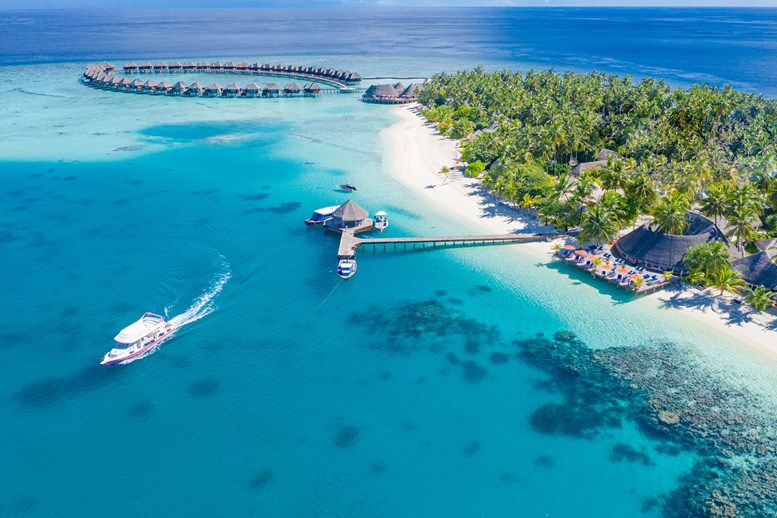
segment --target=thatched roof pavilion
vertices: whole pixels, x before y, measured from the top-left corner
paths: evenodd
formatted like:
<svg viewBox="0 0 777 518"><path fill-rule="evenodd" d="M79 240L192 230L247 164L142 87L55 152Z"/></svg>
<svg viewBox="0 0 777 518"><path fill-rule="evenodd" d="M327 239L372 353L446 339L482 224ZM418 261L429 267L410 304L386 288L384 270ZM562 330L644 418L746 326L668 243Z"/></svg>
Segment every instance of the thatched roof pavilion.
<svg viewBox="0 0 777 518"><path fill-rule="evenodd" d="M349 199L332 213L336 226L345 228L357 226L369 217L369 213L355 202Z"/></svg>
<svg viewBox="0 0 777 518"><path fill-rule="evenodd" d="M210 64L206 62L199 62L198 64L197 62L196 69L199 70L209 70L210 68Z"/></svg>
<svg viewBox="0 0 777 518"><path fill-rule="evenodd" d="M321 89L319 85L316 83L309 83L305 85L304 85L303 89L306 94L314 95L318 95L321 93Z"/></svg>
<svg viewBox="0 0 777 518"><path fill-rule="evenodd" d="M173 85L173 84L166 80L164 80L158 84L157 87L159 90L168 91L172 89Z"/></svg>
<svg viewBox="0 0 777 518"><path fill-rule="evenodd" d="M665 271L683 272L687 271L682 261L689 249L693 246L714 241L720 241L729 244L722 232L707 218L696 212L688 211L686 215L687 228L682 235L665 234L656 230L652 230L649 224L642 225L619 239L614 246L614 250L630 262Z"/></svg>
<svg viewBox="0 0 777 518"><path fill-rule="evenodd" d="M185 70L195 70L197 66L193 61L188 61L182 65L182 69Z"/></svg>
<svg viewBox="0 0 777 518"><path fill-rule="evenodd" d="M167 70L166 69L168 68L167 63L159 61L161 62L156 62L153 67L155 71Z"/></svg>
<svg viewBox="0 0 777 518"><path fill-rule="evenodd" d="M137 72L138 68L137 64L133 63L135 62L126 63L123 67L124 72Z"/></svg>
<svg viewBox="0 0 777 518"><path fill-rule="evenodd" d="M415 83L411 83L400 95L400 97L411 98L416 98L420 89L420 85Z"/></svg>
<svg viewBox="0 0 777 518"><path fill-rule="evenodd" d="M173 61L172 63L168 64L168 70L175 70L177 71L182 70L183 67L181 63L177 61Z"/></svg>
<svg viewBox="0 0 777 518"><path fill-rule="evenodd" d="M273 83L269 83L264 86L264 87L262 91L262 94L266 96L278 95L279 94L281 90L279 86L277 84Z"/></svg>
<svg viewBox="0 0 777 518"><path fill-rule="evenodd" d="M283 92L289 94L300 93L301 89L300 88L296 83L293 82L288 84L284 87Z"/></svg>
<svg viewBox="0 0 777 518"><path fill-rule="evenodd" d="M138 70L147 72L152 70L153 69L153 65L151 63L147 62L143 62L138 65Z"/></svg>
<svg viewBox="0 0 777 518"><path fill-rule="evenodd" d="M146 90L154 90L157 88L157 84L155 81L151 80L147 80L143 85L143 89Z"/></svg>
<svg viewBox="0 0 777 518"><path fill-rule="evenodd" d="M188 86L182 81L178 81L180 82L175 83L172 88L173 91L178 93L182 93L188 90Z"/></svg>
<svg viewBox="0 0 777 518"><path fill-rule="evenodd" d="M220 84L216 83L212 83L205 87L204 91L206 95L211 96L220 96L223 90L223 88Z"/></svg>
<svg viewBox="0 0 777 518"><path fill-rule="evenodd" d="M375 99L380 98L390 98L397 97L401 94L402 90L397 90L394 85L388 84L380 84L378 85L371 85L366 91L363 97Z"/></svg>
<svg viewBox="0 0 777 518"><path fill-rule="evenodd" d="M136 79L132 81L131 86L138 89L142 88L144 86L143 81L139 79Z"/></svg>
<svg viewBox="0 0 777 518"><path fill-rule="evenodd" d="M742 274L742 278L749 284L753 286L763 286L772 291L777 291L777 264L774 264L771 260L770 254L765 251L761 251L757 253L743 258L738 259L732 262L732 268Z"/></svg>
<svg viewBox="0 0 777 518"><path fill-rule="evenodd" d="M120 82L119 86L123 88L130 88L132 85L132 81L131 81L127 78L122 78Z"/></svg>

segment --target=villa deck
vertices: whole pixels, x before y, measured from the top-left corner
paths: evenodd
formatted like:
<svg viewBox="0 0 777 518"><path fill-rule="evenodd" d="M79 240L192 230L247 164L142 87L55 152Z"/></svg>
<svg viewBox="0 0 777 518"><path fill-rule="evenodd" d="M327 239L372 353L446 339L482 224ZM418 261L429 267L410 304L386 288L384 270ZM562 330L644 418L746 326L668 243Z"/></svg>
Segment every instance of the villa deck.
<svg viewBox="0 0 777 518"><path fill-rule="evenodd" d="M567 263L596 277L604 280L618 287L636 294L648 294L662 289L672 281L667 280L662 272L653 272L640 266L632 266L623 259L612 255L612 250L607 250L603 247L593 247L583 248L566 245L557 251L555 255Z"/></svg>

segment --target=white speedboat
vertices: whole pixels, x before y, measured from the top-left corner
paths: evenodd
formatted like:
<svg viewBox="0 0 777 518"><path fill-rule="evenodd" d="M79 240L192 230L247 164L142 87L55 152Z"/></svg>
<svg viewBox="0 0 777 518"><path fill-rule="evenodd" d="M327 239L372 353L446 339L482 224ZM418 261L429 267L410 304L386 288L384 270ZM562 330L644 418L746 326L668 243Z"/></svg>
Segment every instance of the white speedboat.
<svg viewBox="0 0 777 518"><path fill-rule="evenodd" d="M357 267L356 260L351 258L346 259L342 259L339 261L337 271L339 276L344 279L347 279L351 277L356 273Z"/></svg>
<svg viewBox="0 0 777 518"><path fill-rule="evenodd" d="M387 213L384 211L377 211L375 215L373 222L374 228L378 229L381 232L387 228L389 224L387 217Z"/></svg>
<svg viewBox="0 0 777 518"><path fill-rule="evenodd" d="M158 346L162 341L172 335L175 330L172 325L164 321L164 317L147 311L140 319L124 329L114 338L115 342L114 346L104 357L100 364L109 365L125 361L136 357Z"/></svg>
<svg viewBox="0 0 777 518"><path fill-rule="evenodd" d="M316 209L311 217L304 221L307 226L319 225L324 223L330 219L332 219L332 213L340 206L332 206Z"/></svg>

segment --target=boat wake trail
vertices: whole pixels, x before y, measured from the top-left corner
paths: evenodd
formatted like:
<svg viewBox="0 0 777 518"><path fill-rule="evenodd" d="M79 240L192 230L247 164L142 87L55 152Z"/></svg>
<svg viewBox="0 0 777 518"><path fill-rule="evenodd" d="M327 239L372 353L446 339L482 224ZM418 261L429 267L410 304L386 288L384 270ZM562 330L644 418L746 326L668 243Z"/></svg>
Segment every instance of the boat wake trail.
<svg viewBox="0 0 777 518"><path fill-rule="evenodd" d="M228 266L225 261L222 273L218 274L214 280L204 292L192 301L191 305L183 312L167 320L174 330L170 335L171 338L180 332L181 328L198 320L212 313L215 309L214 300L231 277L231 273ZM145 353L120 363L125 365L144 358L157 351L162 342L158 346L154 347ZM164 309L166 318L170 307Z"/></svg>

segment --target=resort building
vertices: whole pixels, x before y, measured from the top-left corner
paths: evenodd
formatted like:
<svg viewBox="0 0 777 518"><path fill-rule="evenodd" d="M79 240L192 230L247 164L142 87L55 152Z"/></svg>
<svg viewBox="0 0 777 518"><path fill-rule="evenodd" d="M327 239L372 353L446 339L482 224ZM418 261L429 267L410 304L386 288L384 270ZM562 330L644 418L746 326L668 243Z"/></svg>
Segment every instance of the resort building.
<svg viewBox="0 0 777 518"><path fill-rule="evenodd" d="M334 227L338 229L353 228L361 226L369 217L369 212L350 199L332 213L332 218L325 223L325 227Z"/></svg>
<svg viewBox="0 0 777 518"><path fill-rule="evenodd" d="M412 84L406 87L400 83L386 84L372 85L367 89L362 98L363 102L382 104L402 104L416 102L421 84Z"/></svg>
<svg viewBox="0 0 777 518"><path fill-rule="evenodd" d="M591 162L577 163L570 163L571 167L570 173L574 176L580 176L584 170L597 169L601 167L606 166L610 157L615 158L619 158L619 155L614 151L606 149L601 149L597 156L597 160Z"/></svg>
<svg viewBox="0 0 777 518"><path fill-rule="evenodd" d="M659 271L670 271L683 274L688 271L683 264L683 259L691 247L697 245L714 241L722 241L731 248L727 239L713 222L697 212L689 211L686 214L686 229L682 235L675 235L663 233L652 229L649 223L638 227L618 240L614 245L615 252L631 263L640 265Z"/></svg>
<svg viewBox="0 0 777 518"><path fill-rule="evenodd" d="M773 263L773 258L777 253L771 253L768 251L758 251L760 252L736 260L732 262L732 269L741 273L743 280L752 286L763 286L772 291L777 291L777 264Z"/></svg>

